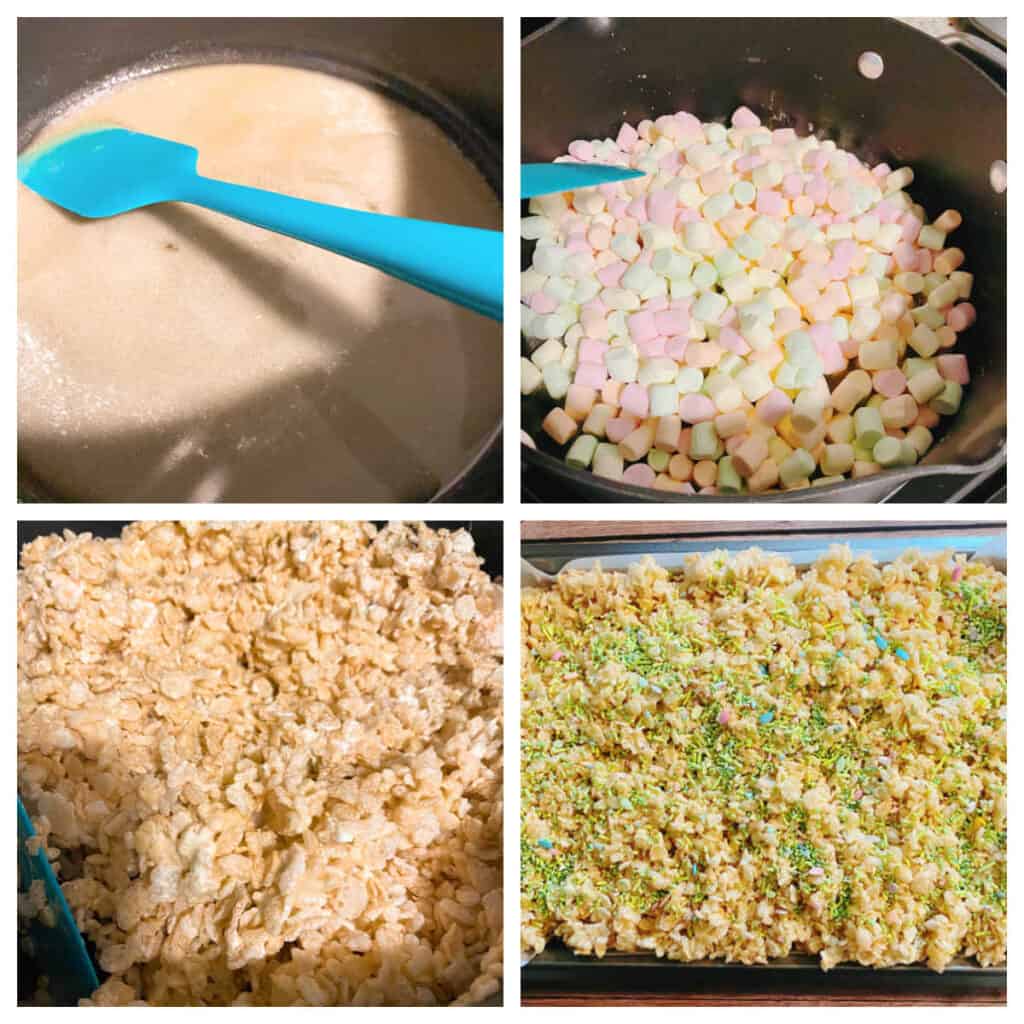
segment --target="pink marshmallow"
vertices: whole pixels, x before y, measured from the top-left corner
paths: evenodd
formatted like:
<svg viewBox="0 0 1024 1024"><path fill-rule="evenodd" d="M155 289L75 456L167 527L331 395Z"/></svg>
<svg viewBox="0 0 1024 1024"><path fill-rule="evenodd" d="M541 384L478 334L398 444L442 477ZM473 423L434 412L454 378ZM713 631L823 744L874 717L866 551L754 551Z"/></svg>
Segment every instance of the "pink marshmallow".
<svg viewBox="0 0 1024 1024"><path fill-rule="evenodd" d="M608 441L615 444L621 443L639 425L640 420L630 415L620 415L609 420L606 425L605 430Z"/></svg>
<svg viewBox="0 0 1024 1024"><path fill-rule="evenodd" d="M690 424L695 424L713 419L717 414L717 409L712 400L703 394L691 393L683 396L679 404L679 414L682 420Z"/></svg>
<svg viewBox="0 0 1024 1024"><path fill-rule="evenodd" d="M804 190L804 182L802 177L799 173L792 172L784 176L782 182L782 187L784 195L790 198L794 198L802 194Z"/></svg>
<svg viewBox="0 0 1024 1024"><path fill-rule="evenodd" d="M668 339L665 348L665 355L676 360L681 363L684 359L689 340L686 336L678 335Z"/></svg>
<svg viewBox="0 0 1024 1024"><path fill-rule="evenodd" d="M759 127L761 122L760 118L746 106L740 106L732 113L731 122L734 128L747 129Z"/></svg>
<svg viewBox="0 0 1024 1024"><path fill-rule="evenodd" d="M554 312L558 305L557 301L549 295L543 292L537 292L530 298L529 305L532 310L538 314L549 314Z"/></svg>
<svg viewBox="0 0 1024 1024"><path fill-rule="evenodd" d="M722 349L716 342L693 342L687 346L685 357L686 365L702 369L709 369L717 366L722 354Z"/></svg>
<svg viewBox="0 0 1024 1024"><path fill-rule="evenodd" d="M774 323L777 334L782 335L788 334L798 329L801 323L801 317L799 311L790 306L780 307L776 312Z"/></svg>
<svg viewBox="0 0 1024 1024"><path fill-rule="evenodd" d="M655 471L645 462L636 462L627 467L623 473L622 480L625 483L642 487L652 487L656 478Z"/></svg>
<svg viewBox="0 0 1024 1024"><path fill-rule="evenodd" d="M629 151L639 138L637 131L633 126L627 123L623 123L620 128L616 139L616 143L619 148L625 152Z"/></svg>
<svg viewBox="0 0 1024 1024"><path fill-rule="evenodd" d="M815 347L822 362L825 375L830 375L841 372L847 368L847 359L843 354L838 343L833 339L828 339L824 341L815 341Z"/></svg>
<svg viewBox="0 0 1024 1024"><path fill-rule="evenodd" d="M746 356L750 351L750 347L744 338L734 328L726 326L720 330L717 340L718 344L724 348L740 356Z"/></svg>
<svg viewBox="0 0 1024 1024"><path fill-rule="evenodd" d="M643 223L648 220L646 201L644 197L636 197L631 201L627 207L627 214L638 222Z"/></svg>
<svg viewBox="0 0 1024 1024"><path fill-rule="evenodd" d="M922 274L927 274L931 272L933 263L933 259L931 251L924 249L918 251L917 260L917 265L916 270Z"/></svg>
<svg viewBox="0 0 1024 1024"><path fill-rule="evenodd" d="M668 309L655 313L654 320L658 333L668 336L686 334L690 326L690 316L685 310L676 310Z"/></svg>
<svg viewBox="0 0 1024 1024"><path fill-rule="evenodd" d="M897 368L874 372L872 379L875 390L887 398L896 398L906 390L907 382L905 375Z"/></svg>
<svg viewBox="0 0 1024 1024"><path fill-rule="evenodd" d="M812 199L816 206L824 206L829 196L829 188L828 183L822 174L816 173L805 186L803 192Z"/></svg>
<svg viewBox="0 0 1024 1024"><path fill-rule="evenodd" d="M779 388L774 388L757 402L755 407L757 417L768 426L774 426L792 410L792 400Z"/></svg>
<svg viewBox="0 0 1024 1024"><path fill-rule="evenodd" d="M615 408L619 408L621 392L623 388L623 383L612 379L607 379L601 390L601 401L605 404L609 405Z"/></svg>
<svg viewBox="0 0 1024 1024"><path fill-rule="evenodd" d="M591 142L583 140L576 140L569 144L568 151L569 155L580 161L592 161L594 158L594 150Z"/></svg>
<svg viewBox="0 0 1024 1024"><path fill-rule="evenodd" d="M623 389L620 399L621 408L624 412L641 419L645 418L648 414L649 406L648 390L642 385L634 382L626 385Z"/></svg>
<svg viewBox="0 0 1024 1024"><path fill-rule="evenodd" d="M597 390L601 389L608 378L606 368L602 364L587 362L579 362L574 378L574 384Z"/></svg>
<svg viewBox="0 0 1024 1024"><path fill-rule="evenodd" d="M659 313L669 308L669 302L666 296L659 295L647 300L643 303L643 309L653 313ZM669 333L662 331L659 327L659 333Z"/></svg>
<svg viewBox="0 0 1024 1024"><path fill-rule="evenodd" d="M906 242L900 242L894 249L892 255L895 262L901 271L911 271L916 269L917 263L917 249L912 243Z"/></svg>
<svg viewBox="0 0 1024 1024"><path fill-rule="evenodd" d="M673 225L676 206L676 195L668 188L652 191L647 198L647 213L652 222L662 226L669 227Z"/></svg>
<svg viewBox="0 0 1024 1024"><path fill-rule="evenodd" d="M618 286L623 275L628 268L628 264L621 259L613 263L598 269L596 272L596 276L602 285L607 288L614 288Z"/></svg>
<svg viewBox="0 0 1024 1024"><path fill-rule="evenodd" d="M921 219L917 217L912 213L908 211L899 218L899 222L903 229L902 233L901 240L912 243L916 241L923 223Z"/></svg>
<svg viewBox="0 0 1024 1024"><path fill-rule="evenodd" d="M755 207L758 212L767 216L781 216L784 211L785 206L785 202L781 194L777 191L770 189L758 189Z"/></svg>
<svg viewBox="0 0 1024 1024"><path fill-rule="evenodd" d="M899 209L895 204L888 200L883 200L875 206L872 211L879 219L880 223L887 224L895 222L898 218L900 213Z"/></svg>
<svg viewBox="0 0 1024 1024"><path fill-rule="evenodd" d="M972 303L962 302L953 306L948 312L946 317L948 326L958 333L962 332L975 323L976 319L976 310Z"/></svg>
<svg viewBox="0 0 1024 1024"><path fill-rule="evenodd" d="M820 172L828 165L828 154L820 148L809 153L805 160L805 165L807 169L813 172Z"/></svg>
<svg viewBox="0 0 1024 1024"><path fill-rule="evenodd" d="M628 329L633 340L637 343L652 339L659 334L655 324L655 314L644 310L630 315L627 319Z"/></svg>
<svg viewBox="0 0 1024 1024"><path fill-rule="evenodd" d="M666 345L667 339L661 335L652 339L646 340L642 342L637 342L637 348L640 355L646 359L663 357L666 353Z"/></svg>
<svg viewBox="0 0 1024 1024"><path fill-rule="evenodd" d="M762 166L767 163L766 157L758 154L755 153L742 156L735 161L734 168L741 173L747 173L758 167Z"/></svg>
<svg viewBox="0 0 1024 1024"><path fill-rule="evenodd" d="M962 385L968 385L970 378L968 364L966 356L961 354L944 354L937 357L937 370L945 380L953 381Z"/></svg>
<svg viewBox="0 0 1024 1024"><path fill-rule="evenodd" d="M700 120L696 116L689 112L685 111L679 111L674 116L684 130L684 137L688 138L703 137L703 126Z"/></svg>
<svg viewBox="0 0 1024 1024"><path fill-rule="evenodd" d="M607 345L592 337L584 337L580 342L578 353L579 362L588 362L597 364L603 366Z"/></svg>

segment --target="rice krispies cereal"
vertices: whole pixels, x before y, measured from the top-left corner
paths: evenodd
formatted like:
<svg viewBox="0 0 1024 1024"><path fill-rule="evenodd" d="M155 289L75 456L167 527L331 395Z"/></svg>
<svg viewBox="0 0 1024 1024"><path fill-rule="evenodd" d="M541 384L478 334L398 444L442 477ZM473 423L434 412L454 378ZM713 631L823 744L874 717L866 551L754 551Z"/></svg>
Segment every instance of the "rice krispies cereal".
<svg viewBox="0 0 1024 1024"><path fill-rule="evenodd" d="M93 997L93 1004L286 1005L474 1003L496 992L501 974L501 589L482 572L470 535L403 523L379 530L367 523L133 523L117 541L67 533L38 539L24 548L19 583L18 787L47 846L76 919L110 976Z"/></svg>
<svg viewBox="0 0 1024 1024"><path fill-rule="evenodd" d="M808 569L753 549L731 558L720 553L689 557L684 570L670 573L648 561L623 573L565 572L552 587L523 590L522 942L536 953L555 935L580 955L637 950L685 961L714 958L757 964L795 952L817 954L824 969L846 960L877 966L924 961L938 971L959 955L989 966L1006 960L1006 577L989 567L957 558L907 555L884 567L838 546Z"/></svg>

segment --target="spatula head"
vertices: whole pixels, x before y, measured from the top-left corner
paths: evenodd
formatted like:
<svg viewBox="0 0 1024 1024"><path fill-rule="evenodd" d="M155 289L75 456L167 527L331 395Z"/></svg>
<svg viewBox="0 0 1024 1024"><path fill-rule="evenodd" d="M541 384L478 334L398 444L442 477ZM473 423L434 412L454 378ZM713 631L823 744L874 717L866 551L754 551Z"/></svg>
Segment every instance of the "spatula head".
<svg viewBox="0 0 1024 1024"><path fill-rule="evenodd" d="M104 218L156 203L180 198L182 183L195 176L198 152L194 147L161 138L117 128L86 131L24 155L19 159L18 176L25 185L44 198L82 217Z"/></svg>

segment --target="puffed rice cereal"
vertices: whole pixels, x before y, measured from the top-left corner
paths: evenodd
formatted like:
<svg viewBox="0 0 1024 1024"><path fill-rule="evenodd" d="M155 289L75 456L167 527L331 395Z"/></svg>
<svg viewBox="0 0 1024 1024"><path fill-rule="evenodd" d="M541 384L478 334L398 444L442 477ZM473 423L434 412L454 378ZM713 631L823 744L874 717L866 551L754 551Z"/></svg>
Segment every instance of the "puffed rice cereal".
<svg viewBox="0 0 1024 1024"><path fill-rule="evenodd" d="M846 960L877 966L922 962L940 972L956 957L973 957L981 966L1002 963L1006 955L1006 578L999 571L960 557L906 554L884 567L837 546L806 570L758 551L691 556L682 571L668 572L648 560L624 573L566 571L550 588L525 588L522 600L522 940L527 951L540 952L554 936L580 955L643 951L682 961L718 958L752 964L800 953L817 955L824 970Z"/></svg>
<svg viewBox="0 0 1024 1024"><path fill-rule="evenodd" d="M18 773L20 789L82 932L94 945L107 978L87 1005L293 1005L477 1003L498 991L501 969L501 589L481 571L470 534L396 523L378 531L371 523L158 523L133 523L117 541L72 534L40 538L23 548L19 586Z"/></svg>

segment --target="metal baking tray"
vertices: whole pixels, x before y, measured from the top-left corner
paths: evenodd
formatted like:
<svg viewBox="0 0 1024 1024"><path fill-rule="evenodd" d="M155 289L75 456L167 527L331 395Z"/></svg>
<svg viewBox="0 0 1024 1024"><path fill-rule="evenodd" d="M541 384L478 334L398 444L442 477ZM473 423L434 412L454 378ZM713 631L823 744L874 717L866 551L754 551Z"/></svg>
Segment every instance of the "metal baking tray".
<svg viewBox="0 0 1024 1024"><path fill-rule="evenodd" d="M764 964L748 965L717 960L681 962L644 954L610 951L602 958L576 955L556 939L541 954L523 959L522 990L526 998L552 994L613 991L619 996L631 990L690 992L731 989L768 993L774 990L836 996L870 987L872 991L952 997L1006 989L1006 964L984 967L968 959L956 959L940 974L923 963L877 968L844 962L824 972L815 956L797 954ZM785 556L799 566L810 564L835 544L847 544L855 555L869 554L882 563L891 562L909 548L926 553L949 551L986 561L1005 573L1007 564L1006 530L1003 523L967 524L958 529L947 524L931 529L924 523L890 527L822 526L812 523L785 525L737 523L734 531L665 538L659 536L522 541L521 579L523 587L549 584L562 570L592 568L598 561L603 569L621 571L648 555L665 568L681 567L688 554L718 550L737 552L754 547Z"/></svg>

